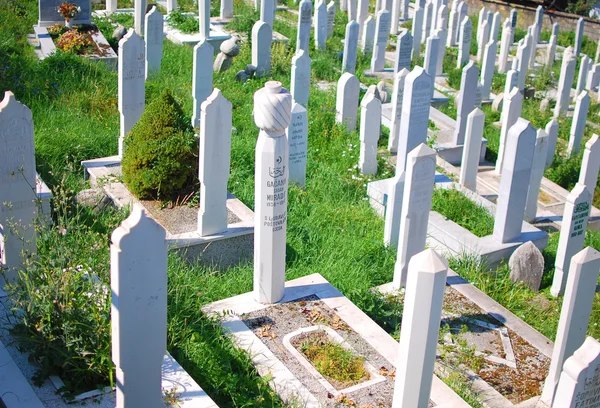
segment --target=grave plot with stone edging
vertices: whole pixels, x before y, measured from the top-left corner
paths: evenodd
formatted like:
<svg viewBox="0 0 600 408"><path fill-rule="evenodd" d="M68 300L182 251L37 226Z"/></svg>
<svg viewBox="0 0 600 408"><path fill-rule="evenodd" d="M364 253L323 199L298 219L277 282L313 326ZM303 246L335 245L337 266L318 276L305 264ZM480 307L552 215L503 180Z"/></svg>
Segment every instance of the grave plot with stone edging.
<svg viewBox="0 0 600 408"><path fill-rule="evenodd" d="M533 241L539 249L543 249L547 245L548 237L547 233L524 221L521 228L521 236L513 242L503 243L496 241L492 235L478 237L471 232L436 212L431 211L427 230L428 236L427 241L429 246L434 248L443 254L471 254L484 260L491 268L503 260L508 260L511 254L522 242ZM368 184L367 192L371 206L379 215L385 217L386 208L390 185L392 179L385 179L372 182ZM496 213L496 205L491 202L454 182L438 172L435 180L436 188L454 188L462 192L469 199L488 210L492 214Z"/></svg>
<svg viewBox="0 0 600 408"><path fill-rule="evenodd" d="M177 203L171 207L164 207L161 202L152 200L138 200L129 191L122 181L120 164L100 159L87 161L84 165L92 187L101 188L118 207L125 207L140 202L146 209L148 214L166 229L169 248L180 252L183 257L192 260L199 259L202 263L209 264L218 263L223 266L232 265L252 258L253 232L253 212L232 194L228 193L227 204L227 229L221 233L205 236L201 236L197 229L198 221L198 204Z"/></svg>
<svg viewBox="0 0 600 408"><path fill-rule="evenodd" d="M396 364L398 343L317 273L285 283L286 291L282 301L274 305L264 305L255 301L251 292L215 302L204 307L205 314L220 316L222 326L233 336L238 347L248 351L260 375L271 377L270 384L284 401L291 403L295 402L307 407L337 406L341 403L378 406L391 407L394 384L393 378ZM345 340L347 346L365 358L375 372L366 383L353 385L345 391L342 384L332 391L328 385L302 362L286 345L286 337L295 337L299 328L312 329L320 325L327 326L326 332L332 330ZM429 406L468 407L466 403L434 375ZM289 345L299 344L291 340Z"/></svg>

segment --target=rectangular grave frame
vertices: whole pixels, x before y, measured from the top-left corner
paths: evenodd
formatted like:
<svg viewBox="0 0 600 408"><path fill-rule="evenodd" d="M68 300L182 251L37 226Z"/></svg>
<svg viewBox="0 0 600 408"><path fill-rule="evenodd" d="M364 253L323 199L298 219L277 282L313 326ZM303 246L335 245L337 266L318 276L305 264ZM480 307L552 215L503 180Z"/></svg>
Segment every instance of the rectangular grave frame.
<svg viewBox="0 0 600 408"><path fill-rule="evenodd" d="M495 240L492 235L480 238L461 226L436 212L431 210L429 218L427 234L428 234L427 243L428 247L435 249L443 256L468 254L476 256L485 261L489 268L495 268L503 260L507 261L512 253L524 242L531 241L541 250L547 246L548 240L548 234L523 220L521 235L515 241L507 243L501 243ZM368 183L367 190L370 204L377 214L384 217L390 178ZM436 173L435 184L436 188L456 188L472 201L486 208L493 216L496 211L496 205L475 193L456 183L440 173Z"/></svg>
<svg viewBox="0 0 600 408"><path fill-rule="evenodd" d="M263 343L241 319L241 315L270 307L255 301L253 291L233 297L214 302L203 307L203 312L210 316L218 316L224 329L229 332L237 347L248 352L260 376L272 375L270 385L284 401L303 401L306 408L320 407L318 401L308 390ZM285 296L279 304L314 295L330 308L354 331L359 335L384 358L390 362L393 366L397 366L398 343L387 333L319 274L317 273L286 282ZM430 399L438 406L461 408L469 406L459 396L437 377L434 375Z"/></svg>
<svg viewBox="0 0 600 408"><path fill-rule="evenodd" d="M105 63L112 69L116 69L118 60L118 56L111 47L108 42L99 29L98 31L92 35L92 38L98 47L105 49L108 55L104 56L94 54L87 56L81 56L92 61L97 61ZM35 51L41 61L42 60L55 53L57 48L46 27L44 26L37 25L33 26L36 39L40 49Z"/></svg>
<svg viewBox="0 0 600 408"><path fill-rule="evenodd" d="M192 262L198 261L202 264L212 266L217 265L224 268L251 260L253 256L254 226L254 212L232 194L228 193L226 204L228 211L234 214L240 221L233 224L228 224L228 228L223 232L202 237L196 230L189 232L174 234L167 231L166 239L169 249L177 252L186 259ZM117 155L108 157L83 161L81 163L84 168L84 177L88 178L92 187L101 187L117 207L122 208L131 207L135 203L143 204L130 193L124 183L114 179L114 171L116 166L120 167L120 159ZM151 211L147 211L148 215L152 217Z"/></svg>
<svg viewBox="0 0 600 408"><path fill-rule="evenodd" d="M473 285L465 280L453 270L448 269L446 285L452 288L467 299L475 304L491 317L499 322L506 328L510 329L545 356L551 360L554 343L510 311ZM466 368L465 372L469 375L473 385L473 390L477 393L480 400L485 401L485 406L491 408L507 408L511 407L524 408L542 408L538 405L540 396L535 397L515 405L494 388L475 373ZM398 293L391 282L373 288L373 290L385 295L391 295ZM450 370L439 364L435 368L450 375Z"/></svg>

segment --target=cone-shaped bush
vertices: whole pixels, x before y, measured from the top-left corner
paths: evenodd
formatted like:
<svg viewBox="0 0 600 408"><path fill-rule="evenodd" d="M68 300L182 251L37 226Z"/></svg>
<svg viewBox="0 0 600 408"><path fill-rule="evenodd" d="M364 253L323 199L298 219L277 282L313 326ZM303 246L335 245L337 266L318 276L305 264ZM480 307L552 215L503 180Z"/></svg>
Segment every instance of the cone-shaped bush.
<svg viewBox="0 0 600 408"><path fill-rule="evenodd" d="M139 199L155 199L168 200L173 198L187 186L192 185L197 177L198 171L198 143L190 124L179 105L168 91L164 91L161 95L147 106L140 119L124 140L124 149L122 163L122 169L124 181L130 191Z"/></svg>

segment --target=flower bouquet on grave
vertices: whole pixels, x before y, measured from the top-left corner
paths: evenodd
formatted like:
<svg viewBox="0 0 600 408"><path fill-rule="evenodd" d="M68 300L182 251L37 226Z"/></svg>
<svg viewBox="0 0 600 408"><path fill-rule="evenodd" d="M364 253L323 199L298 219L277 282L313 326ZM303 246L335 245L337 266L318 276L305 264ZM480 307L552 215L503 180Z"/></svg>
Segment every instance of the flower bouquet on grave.
<svg viewBox="0 0 600 408"><path fill-rule="evenodd" d="M65 27L71 28L72 26L71 19L75 17L81 10L79 6L74 3L63 2L59 5L57 9L58 13L62 15L65 19Z"/></svg>

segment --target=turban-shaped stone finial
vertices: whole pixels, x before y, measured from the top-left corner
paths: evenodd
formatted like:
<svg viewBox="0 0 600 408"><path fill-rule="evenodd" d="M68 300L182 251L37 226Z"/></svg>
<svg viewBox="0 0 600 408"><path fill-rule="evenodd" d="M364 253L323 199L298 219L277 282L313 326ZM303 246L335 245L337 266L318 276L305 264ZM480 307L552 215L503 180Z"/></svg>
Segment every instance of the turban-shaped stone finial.
<svg viewBox="0 0 600 408"><path fill-rule="evenodd" d="M270 136L275 137L280 136L284 134L291 121L291 117L292 95L277 81L270 81L265 84L265 87L257 91L254 95L254 120L256 125Z"/></svg>

